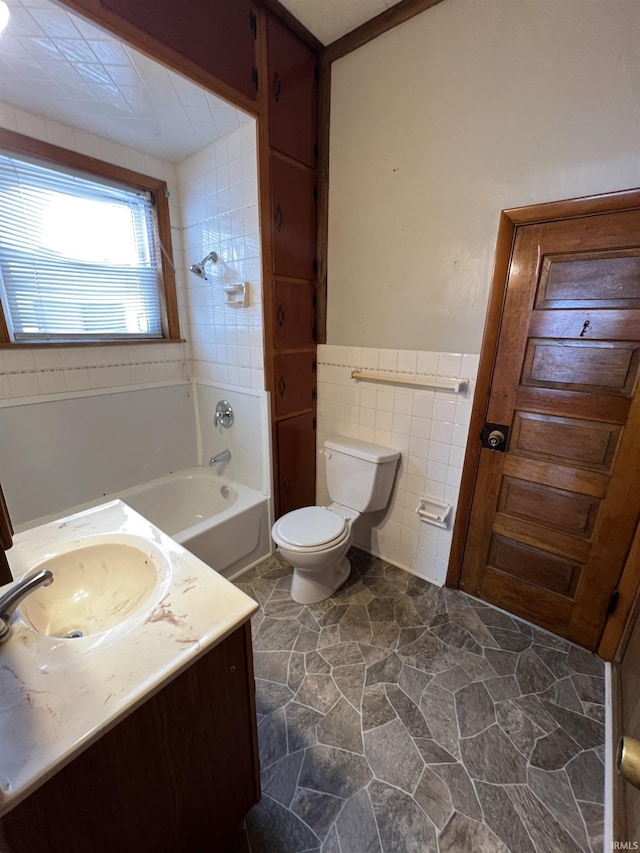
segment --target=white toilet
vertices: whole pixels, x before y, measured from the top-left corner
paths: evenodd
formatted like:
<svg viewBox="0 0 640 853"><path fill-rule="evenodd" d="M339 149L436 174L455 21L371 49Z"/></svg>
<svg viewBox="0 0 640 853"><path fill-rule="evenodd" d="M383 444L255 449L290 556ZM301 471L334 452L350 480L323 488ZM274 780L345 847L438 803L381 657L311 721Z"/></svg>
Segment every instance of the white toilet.
<svg viewBox="0 0 640 853"><path fill-rule="evenodd" d="M272 536L281 553L294 568L291 590L291 597L299 603L312 604L330 597L348 578L351 567L346 555L352 540L352 526L361 513L383 509L389 499L399 456L398 451L348 437L334 436L327 439L324 444L328 492L334 502L328 507L309 506L284 514L272 527Z"/></svg>

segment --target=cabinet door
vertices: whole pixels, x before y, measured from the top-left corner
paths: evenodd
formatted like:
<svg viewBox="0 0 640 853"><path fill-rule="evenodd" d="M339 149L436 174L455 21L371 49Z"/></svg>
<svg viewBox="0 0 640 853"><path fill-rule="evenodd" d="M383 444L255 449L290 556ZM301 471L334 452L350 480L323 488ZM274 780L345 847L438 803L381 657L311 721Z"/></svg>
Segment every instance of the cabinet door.
<svg viewBox="0 0 640 853"><path fill-rule="evenodd" d="M272 147L313 168L316 164L318 94L317 73L318 59L315 53L301 41L283 24L270 15L267 26L268 42L268 81L270 104L270 141Z"/></svg>
<svg viewBox="0 0 640 853"><path fill-rule="evenodd" d="M275 402L276 416L281 417L298 411L313 408L316 396L316 360L313 352L305 353L290 353L277 355L275 361L276 376L275 387Z"/></svg>
<svg viewBox="0 0 640 853"><path fill-rule="evenodd" d="M273 153L271 161L273 221L274 272L276 275L311 280L315 279L316 215L315 184L315 171Z"/></svg>
<svg viewBox="0 0 640 853"><path fill-rule="evenodd" d="M313 414L304 414L278 423L279 479L279 506L281 515L294 509L315 504L315 492L316 438Z"/></svg>
<svg viewBox="0 0 640 853"><path fill-rule="evenodd" d="M102 5L136 27L189 59L248 97L257 98L253 77L255 62L254 8L251 0L207 0L206 4L198 0L119 0L100 0Z"/></svg>
<svg viewBox="0 0 640 853"><path fill-rule="evenodd" d="M295 283L280 281L274 281L274 303L275 307L274 324L274 339L276 349L286 349L307 348L315 346L315 285L310 282Z"/></svg>

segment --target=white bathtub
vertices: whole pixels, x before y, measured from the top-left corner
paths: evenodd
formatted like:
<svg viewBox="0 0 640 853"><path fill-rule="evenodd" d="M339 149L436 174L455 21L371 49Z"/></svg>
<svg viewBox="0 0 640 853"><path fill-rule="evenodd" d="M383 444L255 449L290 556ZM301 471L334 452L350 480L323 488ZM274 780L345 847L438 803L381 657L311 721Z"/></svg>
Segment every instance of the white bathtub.
<svg viewBox="0 0 640 853"><path fill-rule="evenodd" d="M224 576L229 577L269 554L271 548L268 501L265 496L253 489L215 474L207 468L197 467L177 472L120 492L106 498L118 497Z"/></svg>

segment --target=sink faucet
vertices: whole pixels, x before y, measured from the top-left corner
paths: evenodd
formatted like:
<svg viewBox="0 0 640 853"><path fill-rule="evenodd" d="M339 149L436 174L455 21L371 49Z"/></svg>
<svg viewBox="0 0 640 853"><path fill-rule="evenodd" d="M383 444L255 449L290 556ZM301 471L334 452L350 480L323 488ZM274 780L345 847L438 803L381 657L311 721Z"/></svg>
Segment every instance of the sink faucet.
<svg viewBox="0 0 640 853"><path fill-rule="evenodd" d="M7 641L11 633L10 623L17 606L27 595L40 586L49 586L55 578L49 569L42 569L37 572L25 578L16 584L0 598L0 644Z"/></svg>
<svg viewBox="0 0 640 853"><path fill-rule="evenodd" d="M215 455L210 458L209 463L212 466L218 463L223 462L229 461L231 458L231 452L227 449Z"/></svg>

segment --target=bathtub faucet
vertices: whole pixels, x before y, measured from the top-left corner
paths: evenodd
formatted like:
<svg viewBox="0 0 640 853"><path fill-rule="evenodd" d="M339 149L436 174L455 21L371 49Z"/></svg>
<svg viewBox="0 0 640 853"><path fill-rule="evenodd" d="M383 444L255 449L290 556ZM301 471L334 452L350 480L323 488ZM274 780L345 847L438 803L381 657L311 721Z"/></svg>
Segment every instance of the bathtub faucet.
<svg viewBox="0 0 640 853"><path fill-rule="evenodd" d="M209 465L212 466L218 463L229 461L231 458L231 452L227 449L211 457L209 461Z"/></svg>

